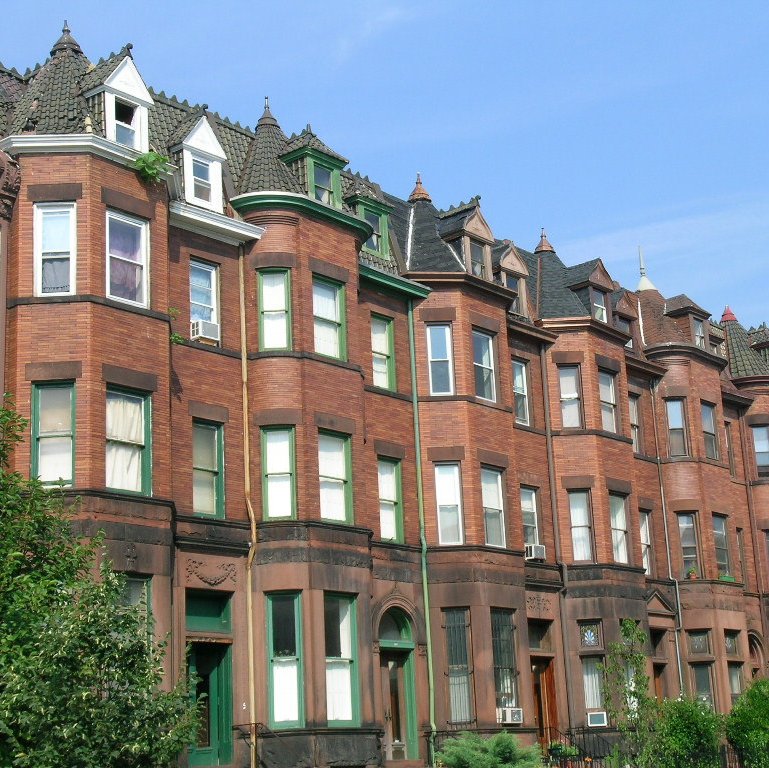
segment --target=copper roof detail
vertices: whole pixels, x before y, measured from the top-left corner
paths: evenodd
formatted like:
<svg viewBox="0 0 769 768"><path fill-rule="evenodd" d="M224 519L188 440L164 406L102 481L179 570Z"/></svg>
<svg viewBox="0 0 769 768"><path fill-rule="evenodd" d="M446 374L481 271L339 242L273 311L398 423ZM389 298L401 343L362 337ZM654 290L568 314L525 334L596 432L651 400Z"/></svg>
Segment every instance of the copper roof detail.
<svg viewBox="0 0 769 768"><path fill-rule="evenodd" d="M541 230L541 236L539 244L535 247L534 253L549 252L554 253L556 252L552 245L549 242L546 235L544 227Z"/></svg>
<svg viewBox="0 0 769 768"><path fill-rule="evenodd" d="M413 203L419 200L431 202L431 198L427 190L423 187L420 173L417 173L415 186L408 199L408 203Z"/></svg>

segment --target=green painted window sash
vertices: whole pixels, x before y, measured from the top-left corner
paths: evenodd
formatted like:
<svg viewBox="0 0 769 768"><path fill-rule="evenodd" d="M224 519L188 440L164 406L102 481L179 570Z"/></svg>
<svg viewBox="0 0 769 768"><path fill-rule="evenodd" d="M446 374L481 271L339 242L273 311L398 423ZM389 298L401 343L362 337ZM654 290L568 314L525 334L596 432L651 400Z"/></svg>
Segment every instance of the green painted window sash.
<svg viewBox="0 0 769 768"><path fill-rule="evenodd" d="M295 593L275 593L266 595L267 605L267 658L269 669L269 678L268 699L270 727L274 730L305 727L304 684L303 633L301 611L302 605L300 592ZM272 602L275 596L287 597L291 596L293 600L298 669L297 674L297 698L299 719L295 721L275 721L274 714L274 699L275 687L273 673L274 654L273 645L273 636L274 628L272 612Z"/></svg>
<svg viewBox="0 0 769 768"><path fill-rule="evenodd" d="M224 459L224 440L223 425L218 423L195 419L193 423L193 433L196 427L201 427L213 431L215 438L216 469L212 471L210 468L195 466L193 460L193 473L197 470L215 474L214 485L214 514L196 511L195 514L205 517L213 517L219 519L225 517L225 508Z"/></svg>
<svg viewBox="0 0 769 768"><path fill-rule="evenodd" d="M294 426L276 426L264 427L260 430L260 436L262 467L262 500L263 516L265 520L272 519L295 519L297 506L296 489L296 430ZM271 515L269 509L269 500L267 491L269 476L267 469L267 435L272 432L289 432L290 468L291 498L291 511L289 515Z"/></svg>
<svg viewBox="0 0 769 768"><path fill-rule="evenodd" d="M348 602L350 609L350 621L351 647L350 668L351 704L352 720L327 720L328 727L347 727L360 725L360 695L358 677L358 642L357 619L357 601L356 596L329 592L324 592L324 601L330 598ZM335 659L338 657L326 657L326 661Z"/></svg>
<svg viewBox="0 0 769 768"><path fill-rule="evenodd" d="M377 320L386 323L386 330L387 348L386 355L387 377L388 380L387 389L394 391L397 387L396 379L395 360L394 326L393 318L373 313L371 316L372 321ZM372 345L372 357L379 353L375 352Z"/></svg>
<svg viewBox="0 0 769 768"><path fill-rule="evenodd" d="M346 296L344 284L314 275L313 276L313 286L316 284L322 284L335 289L338 315L338 321L336 321L339 353L337 356L329 355L315 350L316 353L331 359L347 360L347 334L346 311ZM324 322L332 322L325 318L315 315L313 306L313 326L317 320Z"/></svg>
<svg viewBox="0 0 769 768"><path fill-rule="evenodd" d="M291 293L291 274L289 269L265 269L257 271L258 285L259 317L259 349L264 351L275 349L292 349L292 316ZM265 274L281 274L285 276L284 286L285 298L286 345L282 347L272 346L266 346L264 335L264 317L266 313L264 309L263 288L263 280Z"/></svg>
<svg viewBox="0 0 769 768"><path fill-rule="evenodd" d="M228 633L232 631L231 604L228 593L198 591L194 590L187 590L185 597L185 627L189 631Z"/></svg>
<svg viewBox="0 0 769 768"><path fill-rule="evenodd" d="M341 182L340 169L320 161L310 155L306 155L306 159L308 190L308 196L314 200L316 199L315 178L315 168L316 164L329 172L331 176L332 190L332 200L331 205L338 208L341 208Z"/></svg>
<svg viewBox="0 0 769 768"><path fill-rule="evenodd" d="M74 381L58 381L54 382L36 383L32 385L32 434L31 477L37 477L39 472L40 440L45 438L40 435L40 397L42 389L63 388L70 389L71 413L71 429L69 433L71 444L71 467L68 485L74 485L75 470L76 396ZM48 481L44 484L59 484L54 481Z"/></svg>
<svg viewBox="0 0 769 768"><path fill-rule="evenodd" d="M394 502L395 509L394 512L395 516L396 534L395 538L390 540L401 543L404 541L403 517L402 473L402 461L379 457L378 464L391 464L395 469L394 483L395 482L395 499L384 499L385 501ZM383 499L380 495L380 501Z"/></svg>
<svg viewBox="0 0 769 768"><path fill-rule="evenodd" d="M364 242L363 249L366 251L387 259L390 255L389 242L389 215L364 204L360 204L358 208L359 216L365 220L365 214L368 213L379 217L379 248L373 249Z"/></svg>
<svg viewBox="0 0 769 768"><path fill-rule="evenodd" d="M142 398L143 402L144 443L141 453L141 491L135 491L118 488L113 489L119 493L136 496L150 496L152 492L152 449L151 440L152 434L151 411L151 395L145 392L128 388L115 386L108 386L107 392L130 395ZM106 423L106 407L105 409L105 425Z"/></svg>

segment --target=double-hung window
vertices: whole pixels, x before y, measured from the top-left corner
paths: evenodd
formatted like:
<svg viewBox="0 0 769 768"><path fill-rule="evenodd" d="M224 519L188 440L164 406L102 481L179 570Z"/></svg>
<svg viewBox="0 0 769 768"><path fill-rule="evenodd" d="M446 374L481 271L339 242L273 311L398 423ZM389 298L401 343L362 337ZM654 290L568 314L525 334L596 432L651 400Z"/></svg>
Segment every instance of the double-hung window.
<svg viewBox="0 0 769 768"><path fill-rule="evenodd" d="M537 511L537 493L535 489L521 486L520 491L520 499L522 516L524 540L524 544L539 544L538 516Z"/></svg>
<svg viewBox="0 0 769 768"><path fill-rule="evenodd" d="M371 335L373 382L375 386L387 389L395 389L395 378L393 334L393 322L391 318L372 315L371 320Z"/></svg>
<svg viewBox="0 0 769 768"><path fill-rule="evenodd" d="M588 491L568 491L569 506L570 510L573 557L574 561L589 561L593 560L592 545L592 536L590 506L590 496Z"/></svg>
<svg viewBox="0 0 769 768"><path fill-rule="evenodd" d="M688 456L686 436L684 409L684 400L680 399L669 399L665 401L668 427L669 456Z"/></svg>
<svg viewBox="0 0 769 768"><path fill-rule="evenodd" d="M67 295L75 293L76 255L76 204L72 203L39 203L34 205L34 244L35 296Z"/></svg>
<svg viewBox="0 0 769 768"><path fill-rule="evenodd" d="M451 395L454 391L452 353L452 339L451 326L447 324L427 325L427 335L430 391L430 395Z"/></svg>
<svg viewBox="0 0 769 768"><path fill-rule="evenodd" d="M224 484L223 469L224 465L223 444L223 425L202 421L193 421L193 509L194 513L220 517L224 516Z"/></svg>
<svg viewBox="0 0 769 768"><path fill-rule="evenodd" d="M290 282L290 274L288 270L260 270L258 274L259 312L259 343L262 350L291 348ZM338 354L338 334L334 331L340 326L324 326L325 336L329 339L330 349L336 349ZM337 317L336 308L337 296L330 291L323 293L323 297L331 298L331 304L325 307L329 314ZM322 303L322 296L318 299Z"/></svg>
<svg viewBox="0 0 769 768"><path fill-rule="evenodd" d="M211 173L211 164L204 160L196 158L192 158L192 167L193 195L195 199L210 203L212 194Z"/></svg>
<svg viewBox="0 0 769 768"><path fill-rule="evenodd" d="M377 466L378 470L378 485L381 538L385 540L403 541L402 520L401 465L399 461L389 459L379 458Z"/></svg>
<svg viewBox="0 0 769 768"><path fill-rule="evenodd" d="M609 494L611 523L613 554L613 558L615 562L622 563L628 563L628 537L626 503L626 497L618 494Z"/></svg>
<svg viewBox="0 0 769 768"><path fill-rule="evenodd" d="M470 247L470 262L471 274L478 277L483 278L487 278L485 258L485 248L483 244L473 239L469 239Z"/></svg>
<svg viewBox="0 0 769 768"><path fill-rule="evenodd" d="M151 490L151 451L150 396L132 391L109 388L106 394L106 484L108 488L144 494L148 495Z"/></svg>
<svg viewBox="0 0 769 768"><path fill-rule="evenodd" d="M190 264L190 307L191 335L216 340L220 339L218 296L218 266L191 259Z"/></svg>
<svg viewBox="0 0 769 768"><path fill-rule="evenodd" d="M32 475L44 483L59 483L72 486L74 478L74 446L75 400L74 385L69 381L43 384L34 384L32 392L33 434Z"/></svg>
<svg viewBox="0 0 769 768"><path fill-rule="evenodd" d="M148 222L114 211L107 211L107 296L111 298L142 306L148 306Z"/></svg>
<svg viewBox="0 0 769 768"><path fill-rule="evenodd" d="M602 430L609 432L617 432L617 411L616 388L615 384L616 376L612 373L600 369L598 373L599 383L599 395L601 407L601 414Z"/></svg>
<svg viewBox="0 0 769 768"><path fill-rule="evenodd" d="M515 707L517 702L515 652L513 617L513 611L506 609L499 609L491 608L491 621L492 659L493 663L497 717L497 722L502 722L502 708Z"/></svg>
<svg viewBox="0 0 769 768"><path fill-rule="evenodd" d="M446 644L448 675L449 703L449 723L470 723L473 719L473 702L470 669L469 629L469 610L462 608L452 608L443 610L446 639Z"/></svg>
<svg viewBox="0 0 769 768"><path fill-rule="evenodd" d="M304 721L303 702L303 676L301 620L301 595L297 593L267 594L267 618L269 665L269 701L270 725L274 728L301 727Z"/></svg>
<svg viewBox="0 0 769 768"><path fill-rule="evenodd" d="M604 707L603 684L603 670L602 657L596 656L585 656L581 658L583 677L583 685L585 704L586 711L602 710Z"/></svg>
<svg viewBox="0 0 769 768"><path fill-rule="evenodd" d="M727 576L731 575L731 569L729 553L727 526L727 518L719 515L713 515L713 535L715 554L715 559L719 574L719 576Z"/></svg>
<svg viewBox="0 0 769 768"><path fill-rule="evenodd" d="M715 406L711 404L703 402L701 405L701 410L702 426L706 458L719 459L718 443L716 429L716 415Z"/></svg>
<svg viewBox="0 0 769 768"><path fill-rule="evenodd" d="M694 334L695 345L704 349L706 348L706 343L705 324L701 319L693 318Z"/></svg>
<svg viewBox="0 0 769 768"><path fill-rule="evenodd" d="M559 378L562 424L563 428L582 428L582 417L580 397L580 371L578 365L559 367Z"/></svg>
<svg viewBox="0 0 769 768"><path fill-rule="evenodd" d="M692 575L699 576L698 550L696 528L696 521L694 513L678 513L679 536L681 548L683 571L682 575L687 576Z"/></svg>
<svg viewBox="0 0 769 768"><path fill-rule="evenodd" d="M651 512L647 510L640 510L640 527L639 536L640 540L643 566L646 575L652 575L652 549L651 526Z"/></svg>
<svg viewBox="0 0 769 768"><path fill-rule="evenodd" d="M460 468L459 463L435 464L435 481L438 521L438 531L439 545L450 545L463 544L461 493Z"/></svg>
<svg viewBox="0 0 769 768"><path fill-rule="evenodd" d="M496 401L493 340L493 335L473 329L472 334L475 392L478 397L492 401Z"/></svg>
<svg viewBox="0 0 769 768"><path fill-rule="evenodd" d="M137 148L137 135L139 128L139 108L135 105L115 98L114 105L115 139L117 143L133 148Z"/></svg>
<svg viewBox="0 0 769 768"><path fill-rule="evenodd" d="M485 538L486 545L501 547L505 547L505 527L503 497L502 470L482 466L481 470L482 502L484 514Z"/></svg>
<svg viewBox="0 0 769 768"><path fill-rule="evenodd" d="M358 721L357 660L356 646L355 601L353 597L325 593L324 598L324 608L327 720L329 725L353 725Z"/></svg>
<svg viewBox="0 0 769 768"><path fill-rule="evenodd" d="M368 240L364 243L364 248L374 252L381 256L387 257L388 253L387 232L387 216L378 212L363 208L362 212L364 220L372 227L372 233Z"/></svg>
<svg viewBox="0 0 769 768"><path fill-rule="evenodd" d="M640 396L636 394L630 394L628 399L629 409L629 416L632 444L634 453L641 453L641 440L640 417L639 409L640 403Z"/></svg>
<svg viewBox="0 0 769 768"><path fill-rule="evenodd" d="M527 425L530 423L530 415L527 374L528 362L513 359L512 363L513 371L513 385L515 412L515 419L517 423Z"/></svg>
<svg viewBox="0 0 769 768"><path fill-rule="evenodd" d="M752 426L754 452L755 454L758 475L762 477L769 476L769 426Z"/></svg>
<svg viewBox="0 0 769 768"><path fill-rule="evenodd" d="M295 516L295 444L295 427L264 427L261 432L262 466L262 496L264 517L268 519L279 518L289 518Z"/></svg>
<svg viewBox="0 0 769 768"><path fill-rule="evenodd" d="M346 359L345 342L345 328L344 321L345 313L343 285L315 277L313 283L314 348L317 353L330 357L341 359Z"/></svg>
<svg viewBox="0 0 769 768"><path fill-rule="evenodd" d="M608 323L607 300L607 296L604 292L592 289L591 293L593 302L593 317L597 320L604 323Z"/></svg>
<svg viewBox="0 0 769 768"><path fill-rule="evenodd" d="M352 496L350 478L351 472L350 449L350 437L320 432L318 438L319 475L320 493L320 514L323 519L345 522L352 522Z"/></svg>
<svg viewBox="0 0 769 768"><path fill-rule="evenodd" d="M329 205L334 205L335 201L333 171L329 168L315 161L313 164L313 177L314 195L315 199Z"/></svg>

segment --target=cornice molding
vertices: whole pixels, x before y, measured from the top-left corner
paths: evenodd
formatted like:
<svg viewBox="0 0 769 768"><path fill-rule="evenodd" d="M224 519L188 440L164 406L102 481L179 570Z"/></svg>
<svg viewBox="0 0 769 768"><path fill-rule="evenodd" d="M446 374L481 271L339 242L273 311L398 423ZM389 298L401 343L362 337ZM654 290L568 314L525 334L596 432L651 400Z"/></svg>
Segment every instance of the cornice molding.
<svg viewBox="0 0 769 768"><path fill-rule="evenodd" d="M232 245L239 245L249 241L260 239L265 230L259 226L228 217L223 214L188 204L179 200L174 200L169 203L169 225Z"/></svg>
<svg viewBox="0 0 769 768"><path fill-rule="evenodd" d="M428 296L431 291L429 287L403 277L397 275L385 273L363 264L361 264L359 268L360 279L365 279L376 284L380 287L388 290L418 298L424 298Z"/></svg>

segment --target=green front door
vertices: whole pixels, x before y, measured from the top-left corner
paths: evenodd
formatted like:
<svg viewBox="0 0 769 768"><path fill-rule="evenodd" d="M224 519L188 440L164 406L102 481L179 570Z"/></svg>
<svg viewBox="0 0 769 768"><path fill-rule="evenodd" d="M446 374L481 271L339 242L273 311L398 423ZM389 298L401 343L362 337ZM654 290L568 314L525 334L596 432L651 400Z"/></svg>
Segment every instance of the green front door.
<svg viewBox="0 0 769 768"><path fill-rule="evenodd" d="M229 645L210 643L195 643L192 647L189 667L191 677L196 678L194 691L196 699L200 701L200 717L198 731L195 743L189 747L189 766L215 766L228 763L232 760L231 703L231 677Z"/></svg>

